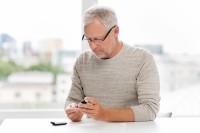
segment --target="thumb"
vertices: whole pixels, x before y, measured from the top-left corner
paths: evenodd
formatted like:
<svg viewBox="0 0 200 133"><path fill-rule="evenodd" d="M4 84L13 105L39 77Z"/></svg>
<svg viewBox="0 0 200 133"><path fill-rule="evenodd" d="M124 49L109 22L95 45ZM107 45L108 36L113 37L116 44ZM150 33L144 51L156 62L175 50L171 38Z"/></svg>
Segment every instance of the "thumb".
<svg viewBox="0 0 200 133"><path fill-rule="evenodd" d="M95 98L91 97L85 97L84 100L91 104L95 104L93 105L98 104L97 100Z"/></svg>

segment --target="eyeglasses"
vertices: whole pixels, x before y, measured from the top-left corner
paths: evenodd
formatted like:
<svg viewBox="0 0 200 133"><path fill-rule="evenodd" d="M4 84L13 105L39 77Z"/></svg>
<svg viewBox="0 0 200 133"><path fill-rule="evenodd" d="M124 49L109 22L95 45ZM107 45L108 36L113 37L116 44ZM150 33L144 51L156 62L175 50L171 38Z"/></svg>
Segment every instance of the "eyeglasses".
<svg viewBox="0 0 200 133"><path fill-rule="evenodd" d="M88 42L90 45L92 42L96 44L101 44L107 37L111 31L116 25L112 27L107 33L104 38L100 39L89 39L85 37L85 33L82 37L82 41L84 42Z"/></svg>

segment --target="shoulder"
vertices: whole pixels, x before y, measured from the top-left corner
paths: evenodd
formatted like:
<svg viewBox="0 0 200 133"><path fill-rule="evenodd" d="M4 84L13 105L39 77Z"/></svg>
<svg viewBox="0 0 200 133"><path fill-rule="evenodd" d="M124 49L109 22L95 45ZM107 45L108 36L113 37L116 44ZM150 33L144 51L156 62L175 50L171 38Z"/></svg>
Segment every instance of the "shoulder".
<svg viewBox="0 0 200 133"><path fill-rule="evenodd" d="M134 46L131 46L127 44L124 45L125 53L128 57L129 56L136 58L142 59L150 57L148 58L152 58L153 57L151 52L149 50L142 48Z"/></svg>

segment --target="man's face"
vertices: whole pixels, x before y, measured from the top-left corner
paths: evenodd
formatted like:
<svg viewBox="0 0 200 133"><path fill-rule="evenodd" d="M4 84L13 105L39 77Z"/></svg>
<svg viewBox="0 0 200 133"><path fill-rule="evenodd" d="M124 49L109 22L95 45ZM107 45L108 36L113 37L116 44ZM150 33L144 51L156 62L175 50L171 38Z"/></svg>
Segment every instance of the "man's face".
<svg viewBox="0 0 200 133"><path fill-rule="evenodd" d="M89 45L91 49L96 55L98 57L103 59L104 58L112 58L114 55L114 53L116 45L117 40L116 38L118 34L118 32L116 35L115 31L114 33L115 27L111 27L110 31L109 29L108 31L101 22L96 19L91 23L89 24L84 27L85 34L85 38L89 39Z"/></svg>

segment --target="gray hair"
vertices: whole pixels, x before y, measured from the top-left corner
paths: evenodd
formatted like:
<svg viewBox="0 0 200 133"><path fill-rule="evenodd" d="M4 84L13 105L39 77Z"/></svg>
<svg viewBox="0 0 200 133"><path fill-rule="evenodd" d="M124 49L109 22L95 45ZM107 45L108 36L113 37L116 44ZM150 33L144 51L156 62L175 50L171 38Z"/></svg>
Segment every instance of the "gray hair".
<svg viewBox="0 0 200 133"><path fill-rule="evenodd" d="M88 24L93 23L91 22L95 19L97 19L102 22L102 24L106 27L104 28L108 29L117 24L117 17L115 11L109 7L103 6L94 6L90 8L85 11L83 17L83 24L84 26Z"/></svg>

